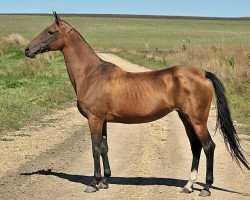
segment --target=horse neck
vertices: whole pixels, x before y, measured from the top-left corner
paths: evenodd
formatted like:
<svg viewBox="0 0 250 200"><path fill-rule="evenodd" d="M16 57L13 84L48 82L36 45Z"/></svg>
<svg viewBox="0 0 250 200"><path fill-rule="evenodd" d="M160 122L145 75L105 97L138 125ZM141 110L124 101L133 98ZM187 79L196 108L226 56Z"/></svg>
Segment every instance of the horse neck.
<svg viewBox="0 0 250 200"><path fill-rule="evenodd" d="M65 44L63 50L62 48L62 52L64 56L66 67L72 84L76 92L77 92L84 83L84 82L86 78L90 79L92 74L93 76L95 71L99 71L96 69L99 68L101 64L101 60L91 47L88 44L81 36L79 33L74 30L66 37L65 38Z"/></svg>

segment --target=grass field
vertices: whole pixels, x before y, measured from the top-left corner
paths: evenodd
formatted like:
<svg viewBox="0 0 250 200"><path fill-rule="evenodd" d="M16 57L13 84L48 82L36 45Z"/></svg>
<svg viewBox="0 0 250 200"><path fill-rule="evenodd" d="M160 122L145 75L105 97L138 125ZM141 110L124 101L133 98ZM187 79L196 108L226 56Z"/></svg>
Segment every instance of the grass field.
<svg viewBox="0 0 250 200"><path fill-rule="evenodd" d="M250 29L250 21L228 20L204 20L182 19L173 19L125 18L81 17L74 16L76 17L62 17L81 33L84 37L94 48L101 49L119 48L120 49L135 49L140 50L151 49L149 50L175 48L181 45L184 39L190 37L193 45L204 46L215 46L220 45L231 46L250 45L249 35ZM54 20L52 16L0 15L0 36L12 33L19 33L26 39L30 40Z"/></svg>
<svg viewBox="0 0 250 200"><path fill-rule="evenodd" d="M19 129L25 122L38 120L46 113L55 108L60 108L74 98L73 92L65 71L65 68L62 57L55 54L40 56L35 60L26 59L23 55L23 46L19 44L5 44L4 52L0 56L0 105L1 109L0 122L0 132L10 129ZM0 42L0 53L3 49Z"/></svg>
<svg viewBox="0 0 250 200"><path fill-rule="evenodd" d="M228 89L228 94L234 117L238 121L245 124L250 124L250 91L249 87L250 49L250 21L230 20L173 19L129 18L86 17L82 16L68 16L62 18L78 30L95 50L113 52L132 61L151 68L156 69L178 64L187 64L201 67L214 72L220 76ZM1 126L0 131L19 128L28 121L37 119L54 108L61 108L74 98L73 90L69 84L62 56L58 53L41 56L35 60L26 59L23 53L24 44L6 44L3 40L0 44L0 101L1 111L0 122ZM53 16L0 15L0 37L14 33L18 33L28 41L42 31L45 27L53 22ZM249 125L240 132L249 133Z"/></svg>

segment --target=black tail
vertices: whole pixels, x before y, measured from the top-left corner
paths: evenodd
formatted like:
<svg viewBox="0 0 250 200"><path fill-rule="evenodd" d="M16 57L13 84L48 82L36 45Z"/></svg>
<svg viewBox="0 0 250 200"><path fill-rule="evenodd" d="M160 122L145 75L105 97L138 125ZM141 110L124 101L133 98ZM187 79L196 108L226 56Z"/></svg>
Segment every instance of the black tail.
<svg viewBox="0 0 250 200"><path fill-rule="evenodd" d="M206 71L205 74L206 78L208 78L212 83L215 91L217 102L217 110L218 112L217 117L217 121L216 130L219 126L224 137L224 141L229 152L238 165L240 165L240 161L249 171L250 167L249 163L246 159L242 152L242 149L240 145L238 136L236 131L233 125L230 112L225 94L225 90L223 85L219 79L217 78L215 74Z"/></svg>

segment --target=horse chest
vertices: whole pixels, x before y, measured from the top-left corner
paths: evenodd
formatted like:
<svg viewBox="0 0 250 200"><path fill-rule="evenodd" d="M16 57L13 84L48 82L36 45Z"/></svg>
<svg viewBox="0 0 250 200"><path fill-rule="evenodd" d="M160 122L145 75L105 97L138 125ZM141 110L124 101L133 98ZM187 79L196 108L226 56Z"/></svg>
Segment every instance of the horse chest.
<svg viewBox="0 0 250 200"><path fill-rule="evenodd" d="M79 111L83 116L87 118L91 115L95 116L99 118L102 118L106 116L107 108L106 104L101 102L97 101L91 103L85 102L78 100L77 101L77 107Z"/></svg>
<svg viewBox="0 0 250 200"><path fill-rule="evenodd" d="M87 118L88 114L88 110L86 106L83 104L85 103L83 103L78 100L77 101L77 107L79 111L83 116Z"/></svg>

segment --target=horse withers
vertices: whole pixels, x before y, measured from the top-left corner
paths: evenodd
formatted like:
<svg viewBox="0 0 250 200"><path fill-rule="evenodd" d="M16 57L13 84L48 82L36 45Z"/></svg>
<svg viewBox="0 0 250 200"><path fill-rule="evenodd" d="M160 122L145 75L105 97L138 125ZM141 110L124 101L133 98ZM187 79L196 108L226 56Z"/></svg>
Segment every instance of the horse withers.
<svg viewBox="0 0 250 200"><path fill-rule="evenodd" d="M55 22L50 25L28 44L25 50L26 57L34 58L38 54L50 51L55 51L59 50L63 53L69 77L75 91L77 99L77 106L81 114L88 119L92 142L92 147L94 162L94 175L93 180L84 191L89 192L93 192L103 188L108 188L108 180L111 175L108 156L107 131L107 122L127 123L129 124L150 122L158 119L173 111L177 111L183 123L190 142L193 158L189 180L182 190L182 192L188 193L192 192L197 176L201 150L203 147L206 157L206 183L203 189L200 193L201 196L208 196L211 194L209 189L213 183L213 168L215 144L212 140L207 127L207 122L211 104L214 89L217 99L217 107L218 113L217 124L220 128L227 147L232 157L238 164L241 163L249 170L249 164L243 154L236 131L233 125L227 101L224 92L224 88L221 82L213 73L201 70L202 69L183 66L176 66L161 70L155 71L137 73L133 73L125 71L113 64L102 60L76 30L66 22L60 19L58 15L54 11ZM104 169L104 177L101 177L100 156L102 156Z"/></svg>

